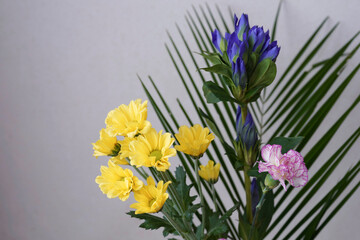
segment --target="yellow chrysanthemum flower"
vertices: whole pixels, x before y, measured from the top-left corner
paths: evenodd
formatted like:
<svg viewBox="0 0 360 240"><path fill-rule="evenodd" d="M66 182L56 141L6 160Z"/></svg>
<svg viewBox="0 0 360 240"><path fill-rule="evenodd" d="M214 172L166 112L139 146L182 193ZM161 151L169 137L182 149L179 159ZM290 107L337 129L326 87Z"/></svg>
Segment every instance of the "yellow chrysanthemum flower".
<svg viewBox="0 0 360 240"><path fill-rule="evenodd" d="M197 124L192 127L185 126L181 126L179 129L179 133L175 134L175 136L178 141L180 145L176 145L175 148L177 150L185 153L194 157L201 157L208 147L211 142L215 138L213 134L211 133L207 127L203 128L198 124Z"/></svg>
<svg viewBox="0 0 360 240"><path fill-rule="evenodd" d="M171 137L171 133L164 133L163 135L161 130L158 134L154 128L152 128L149 132L145 134L140 136L130 144L130 153L131 165L135 165L138 167L142 166L149 167L155 167L159 171L164 171L168 169L171 165L168 158L176 155L176 150L171 147L175 139Z"/></svg>
<svg viewBox="0 0 360 240"><path fill-rule="evenodd" d="M112 160L115 164L124 165L129 165L129 163L127 159L125 158L128 158L130 154L129 144L136 139L134 138L130 138L126 137L122 140L117 142L121 145L120 150L118 155L111 158L109 159Z"/></svg>
<svg viewBox="0 0 360 240"><path fill-rule="evenodd" d="M119 141L119 143L121 146L120 155L122 159L126 158L130 156L130 145L134 140L135 142L136 138L133 138L125 137L123 140Z"/></svg>
<svg viewBox="0 0 360 240"><path fill-rule="evenodd" d="M147 132L151 127L150 122L146 120L147 118L147 100L141 103L141 99L134 100L136 101L131 101L129 105L122 105L115 109L109 112L105 122L107 126L107 130L111 136L116 136L118 135L130 137L134 137L138 134L143 134Z"/></svg>
<svg viewBox="0 0 360 240"><path fill-rule="evenodd" d="M116 156L118 153L120 149L120 145L119 145L116 137L109 136L108 132L104 129L101 129L100 134L100 138L96 143L92 143L94 151L93 157L94 155L97 159L98 156Z"/></svg>
<svg viewBox="0 0 360 240"><path fill-rule="evenodd" d="M171 181L164 183L163 181L159 181L157 187L156 187L154 179L150 176L147 180L148 185L143 186L139 191L134 191L134 197L137 202L130 205L130 207L136 209L135 214L150 213L154 213L159 212L162 208L169 195L166 192L167 188Z"/></svg>
<svg viewBox="0 0 360 240"><path fill-rule="evenodd" d="M143 186L143 182L133 175L132 171L128 169L124 169L119 166L115 164L109 159L108 166L109 167L101 166L101 176L96 176L95 182L98 183L100 188L103 193L107 195L108 198L115 198L117 197L123 201L124 201L128 198L131 191L135 191L140 190Z"/></svg>
<svg viewBox="0 0 360 240"><path fill-rule="evenodd" d="M210 160L209 160L207 165L206 166L200 165L200 169L198 172L200 177L209 182L213 184L217 182L218 180L220 169L220 163L217 163L214 167L214 161Z"/></svg>
<svg viewBox="0 0 360 240"><path fill-rule="evenodd" d="M129 165L129 163L125 158L121 158L120 152L117 156L113 157L110 158L110 159L114 164L123 165Z"/></svg>

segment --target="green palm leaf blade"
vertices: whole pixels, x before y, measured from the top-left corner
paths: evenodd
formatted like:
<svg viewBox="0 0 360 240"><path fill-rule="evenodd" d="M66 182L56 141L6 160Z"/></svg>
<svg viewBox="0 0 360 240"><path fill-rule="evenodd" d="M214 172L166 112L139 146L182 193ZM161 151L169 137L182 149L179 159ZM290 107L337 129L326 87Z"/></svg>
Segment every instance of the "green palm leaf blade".
<svg viewBox="0 0 360 240"><path fill-rule="evenodd" d="M201 11L204 18L207 24L208 28L209 29L206 29L203 23L200 19L200 17L197 11L193 5L193 10L200 25L202 30L203 30L203 37L201 37L202 39L205 38L207 39L208 44L210 47L212 52L216 52L216 50L213 45L211 40L209 34L213 30L207 15L205 13L202 7L200 6ZM236 107L234 103L229 103L232 108L236 114ZM220 85L221 84L223 88L227 90L227 88L223 82L224 81L220 81ZM210 52L209 51L207 47L205 47L206 51ZM189 15L191 19L193 18ZM194 21L192 19L192 22L194 23ZM218 84L216 81L215 82ZM205 44L204 46L206 46Z"/></svg>
<svg viewBox="0 0 360 240"><path fill-rule="evenodd" d="M300 222L304 223L309 219L311 218L310 212L314 217L314 213L320 209L322 205L328 204L326 205L328 205L326 209L324 210L328 210L330 207L345 190L355 178L358 174L360 171L360 161L358 161L358 162L339 182L306 216ZM359 186L359 182L356 186L351 189L351 190L344 198L336 208L340 209L343 205L348 199L357 189ZM302 239L303 237L307 232L307 231L312 230L312 225L310 224L315 224L313 220L298 236L296 239ZM314 220L318 217L324 214L323 210L316 215ZM292 233L293 234L289 234L285 237L290 237L294 234ZM295 232L299 229L295 227L295 231L293 228L293 232ZM315 239L314 235L311 239ZM330 201L329 199L330 196Z"/></svg>
<svg viewBox="0 0 360 240"><path fill-rule="evenodd" d="M302 115L298 114L299 119L297 121L297 125L293 129L290 135L297 135L302 127L303 127L308 118L315 109L317 105L322 99L337 79L339 75L346 63L357 50L360 46L360 44L356 46L356 47L349 56L344 59L342 63L338 66L318 89L316 92L314 92L310 99L307 100L299 111ZM323 106L322 110L329 112L331 105L326 105L328 106ZM310 135L305 137L305 141L303 141L303 145L306 141L306 140L313 135L307 131ZM314 121L312 122L308 121L310 124L314 125L318 122ZM355 74L353 70L352 75L356 74L357 69L355 69ZM323 118L327 115L324 114L322 118ZM343 90L344 88L347 86L343 86ZM350 78L348 82L352 79ZM315 119L310 119L313 120Z"/></svg>
<svg viewBox="0 0 360 240"><path fill-rule="evenodd" d="M193 27L190 24L189 20L186 17L186 19L191 30L194 38L197 44L198 48L200 52L204 52L204 49L206 52L210 52L208 47L204 40L204 38L206 38L209 45L210 45L211 49L212 52L216 51L214 47L213 48L212 43L209 36L208 35L204 26L201 22L198 16L198 22L199 20L204 33L204 37L200 32L199 29L192 16L189 12L188 15L192 23ZM223 106L224 106L233 127L235 127L234 122L234 112L236 112L235 104L231 103L223 102ZM219 84L219 82L215 75L211 73L212 78L215 83ZM220 76L216 76L220 78L220 82L224 89L228 92L228 90L223 83ZM204 58L205 62L208 68L210 66L209 62ZM203 45L203 48L200 44L198 39L199 37ZM195 29L197 33L197 37L196 35L193 28L195 28ZM230 111L230 106L233 110L233 112ZM196 10L194 9L195 13L197 14Z"/></svg>
<svg viewBox="0 0 360 240"><path fill-rule="evenodd" d="M337 213L351 197L356 191L359 187L360 186L360 182L358 182L356 186L353 187L353 188L346 196L335 208L324 221L316 231L315 236L320 233L320 232L326 225Z"/></svg>
<svg viewBox="0 0 360 240"><path fill-rule="evenodd" d="M277 24L279 17L282 4L282 2L284 1L280 0L279 3L276 14L273 26L273 29L271 33L272 33L271 38L271 42L273 42L275 38L276 34L277 26Z"/></svg>
<svg viewBox="0 0 360 240"><path fill-rule="evenodd" d="M305 199L299 204L297 213L296 211L288 218L290 223L294 217L301 209L311 198L320 188L329 177L335 170L338 165L340 164L344 157L359 137L360 135L360 128L358 128L346 142L328 159L310 179L309 181L297 194L289 203L286 207L278 216L269 228L268 233L272 231L275 227L291 210L304 196ZM278 209L280 204L286 199L283 197L289 195L290 191L290 188L284 195L280 201L276 206L275 209ZM288 225L284 225L278 232L279 235L285 230ZM313 189L305 198L305 195L313 186Z"/></svg>
<svg viewBox="0 0 360 240"><path fill-rule="evenodd" d="M335 30L338 25L337 23L327 34L320 42L311 52L300 65L286 83L286 89L285 86L280 90L274 99L271 106L269 106L269 108L265 111L267 112L275 106L279 107L284 106L286 102L290 99L291 94L294 93L297 87L301 85L298 84L301 83L301 77L299 78L297 82L292 85L292 87L290 87L291 85L299 75L305 68L305 67L309 65L310 62L316 54L321 48L329 38L331 35ZM265 125L275 118L275 119L279 118L277 114L272 114ZM277 83L271 93L270 96L274 95L274 91L280 83L283 78L281 77L279 81L277 81ZM279 104L275 104L279 99L283 100ZM281 97L282 95L286 93L287 92L286 96L282 98Z"/></svg>
<svg viewBox="0 0 360 240"><path fill-rule="evenodd" d="M359 69L360 67L360 63L341 84L316 113L312 119L308 121L310 123L297 135L301 136L305 136L305 141L301 142L298 147L299 150L303 149L307 141L312 137L315 132L315 131L320 125L328 113L331 109L331 108L339 98L346 87L350 82L353 78Z"/></svg>
<svg viewBox="0 0 360 240"><path fill-rule="evenodd" d="M340 127L347 117L358 103L359 103L360 99L360 97L358 97L354 102L344 113L329 129L320 139L317 143L314 144L314 145L305 156L304 158L305 160L306 166L310 169L312 165L325 148ZM277 208L280 206L293 189L294 188L290 188L283 196L278 203L276 207ZM278 189L275 194L276 197L281 191L281 189Z"/></svg>
<svg viewBox="0 0 360 240"><path fill-rule="evenodd" d="M340 154L343 150L344 149L346 149L346 151L350 150L350 148L355 142L359 136L359 129L357 129L354 133L342 146L343 148L342 150L340 147L339 149L330 159L325 162L322 166L314 175L309 181L309 185L308 183L297 195L294 199L299 199L303 196L303 195L321 176L324 172L331 164L334 160L334 158ZM276 209L280 208L279 207L285 200L291 192L292 187L291 189L285 193L284 193L276 206ZM290 210L293 204L290 204L287 209ZM280 190L276 192L276 196L281 192ZM338 160L341 161L341 158ZM306 160L307 156L305 156ZM293 203L295 203L295 200L294 201Z"/></svg>
<svg viewBox="0 0 360 240"><path fill-rule="evenodd" d="M219 116L223 127L224 127L230 139L232 138L232 134L231 131L228 126L229 126L228 121L225 120L224 115L221 111L218 105L219 104L214 104L215 109ZM177 25L177 27L178 31L185 45L192 60L194 64L196 69L200 69L199 65L198 65L188 44L183 34L179 28ZM207 106L204 101L203 95L201 94L194 81L192 78L190 78L191 75L188 77L191 79L192 84L198 96L201 101L203 106ZM233 114L231 113L229 108L227 104L223 104L227 112L230 119L231 121L233 118ZM205 82L205 79L201 71L197 71L203 83ZM207 113L211 113L207 107L206 108ZM231 124L231 126L233 126L234 131L235 129L235 125ZM186 66L184 62L184 64L183 63L185 69ZM171 39L172 43L174 42Z"/></svg>
<svg viewBox="0 0 360 240"><path fill-rule="evenodd" d="M321 220L330 206L331 206L331 202L333 201L333 195L335 194L331 194L326 201L321 210L316 216L309 224L304 230L306 229L305 233L304 240L309 240L314 239L313 236L314 233ZM301 233L298 237L298 238L303 235Z"/></svg>
<svg viewBox="0 0 360 240"><path fill-rule="evenodd" d="M334 186L332 190L310 210L297 224L299 226L301 226L311 219L319 209L325 202L328 197L337 189L346 188L347 185L345 183L346 176L344 176L344 178L335 186ZM296 226L289 231L289 232L284 238L284 239L288 239L292 237L294 233L298 231L300 229ZM356 175L354 174L353 173L353 177L349 178L348 182L352 181ZM324 223L326 223L326 219L321 226L319 228L323 227ZM327 219L330 217L331 217L332 214L330 213ZM357 188L353 188L352 191L356 189ZM350 174L349 172L347 176L351 175Z"/></svg>
<svg viewBox="0 0 360 240"><path fill-rule="evenodd" d="M270 139L278 135L284 135L289 132L294 125L305 115L307 109L305 103L309 102L312 106L318 102L314 101L311 101L313 97L319 98L319 95L314 94L319 92L318 87L321 81L340 58L347 48L351 43L357 35L357 33L352 39L343 46L340 50L336 52L330 60L320 69L318 71L304 86L301 90L298 90L303 92L301 97L296 104L294 104L292 108L280 125L274 132ZM320 86L325 86L329 84L326 82ZM344 64L348 61L343 60L342 64ZM318 91L314 93L315 89ZM356 52L357 48L354 49Z"/></svg>
<svg viewBox="0 0 360 240"><path fill-rule="evenodd" d="M218 13L220 17L224 27L227 32L231 32L230 31L226 22L222 13L217 4L215 6Z"/></svg>

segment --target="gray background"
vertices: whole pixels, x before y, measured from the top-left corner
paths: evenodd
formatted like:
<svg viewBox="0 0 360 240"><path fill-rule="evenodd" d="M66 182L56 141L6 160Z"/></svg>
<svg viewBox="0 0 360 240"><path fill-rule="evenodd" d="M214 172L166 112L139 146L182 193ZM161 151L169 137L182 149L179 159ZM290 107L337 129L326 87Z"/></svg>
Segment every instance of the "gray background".
<svg viewBox="0 0 360 240"><path fill-rule="evenodd" d="M98 131L104 127L104 120L108 111L123 103L127 104L131 99L146 98L136 77L137 73L145 79L148 73L153 76L171 106L178 111L176 97L181 98L186 106L189 102L164 47L164 43L168 41L166 30L170 32L181 46L181 40L175 28L175 21L183 29L186 36L190 36L184 17L188 9L192 13L191 5L199 6L203 0L161 1L99 1L91 0L35 1L1 0L0 5L0 143L1 160L0 181L0 238L21 240L34 239L162 239L161 231L146 231L136 228L140 222L125 215L132 201L122 202L116 199L109 200L100 191L94 180L99 173L100 165L107 162L104 158L94 159L91 143L98 139ZM304 0L300 1L285 1L279 21L277 39L282 48L278 61L278 68L281 73L303 43L327 15L331 17L323 29L322 36L338 21L342 22L334 35L316 59L320 61L328 57L328 53L346 42L360 27L359 14L360 6L359 1ZM274 0L242 1L218 1L208 0L209 6L215 11L215 3L219 4L228 20L228 6L239 15L243 12L249 13L251 25L264 25L265 29L271 28L278 2ZM337 216L320 235L318 239L354 239L358 231L359 217L358 203L360 194L358 191ZM328 125L319 130L319 135L315 134L313 143L343 111L343 106L349 106L359 93L358 75L326 120ZM338 140L342 143L359 124L359 109L357 108L339 131ZM335 183L358 158L357 149L352 149L344 163L328 183ZM162 129L153 110L149 108L149 119L157 129ZM337 148L337 140L332 140L328 148L331 153ZM349 65L349 70L359 62L359 53ZM325 161L331 154L321 154L320 158ZM195 50L195 42L190 38L191 47ZM177 166L177 159L173 159L173 166ZM190 68L194 76L197 69Z"/></svg>

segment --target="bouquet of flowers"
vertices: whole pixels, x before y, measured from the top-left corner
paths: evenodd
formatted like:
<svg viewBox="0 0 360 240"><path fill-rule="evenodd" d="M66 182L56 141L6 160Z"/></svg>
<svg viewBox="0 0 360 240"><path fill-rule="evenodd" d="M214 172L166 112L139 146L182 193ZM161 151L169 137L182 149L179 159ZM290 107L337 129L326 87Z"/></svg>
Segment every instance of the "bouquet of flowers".
<svg viewBox="0 0 360 240"><path fill-rule="evenodd" d="M274 238L286 238L314 239L318 234L358 188L359 183L343 196L344 189L349 186L360 170L359 162L318 202L312 204L313 208L307 212L297 225L303 226L302 232L298 233L299 228L289 224L329 177L359 136L359 127L342 145L312 176L308 177L308 171L347 116L359 101L359 97L311 149L304 153L304 148L359 67L359 64L317 111L313 111L338 77L345 64L358 49L358 45L333 69L334 64L340 60L355 37L328 59L315 65L308 71L303 70L335 29L331 30L287 81L287 90L275 92L302 56L326 20L321 24L273 87L270 94L266 94L266 87L273 83L277 74L276 61L280 48L274 38L277 16L272 36L260 26L251 26L247 15L233 16L234 30L230 31L218 10L227 32L222 36L210 10L210 15L217 29L202 35L199 29L205 27L196 13L198 25L190 14L187 19L206 66L198 72L203 84L203 96L199 91L173 40L170 39L202 104L196 104L168 46L169 54L188 92L202 124L194 123L179 100L179 105L189 123L178 123L154 82L150 79L170 117L165 115L143 82L141 83L165 130L155 130L147 119L147 100L138 99L122 105L109 112L105 120L106 127L100 131L100 139L93 144L95 157L109 156L108 166L101 166L101 174L95 180L104 194L109 198L118 198L125 202L132 193L136 201L130 207L135 210L127 213L132 217L143 220L140 227L152 230L162 228L163 235L172 239L244 239L248 240L263 239L275 229ZM273 126L276 120L286 116L284 120L269 139L263 139L264 133ZM220 181L232 202L232 207L226 208L223 202L224 197L217 190ZM174 173L168 170L176 154L181 162ZM264 121L267 112L275 106L278 110ZM291 212L286 225L274 228ZM329 213L330 208L340 196L343 200ZM295 192L291 201L287 201L294 188L302 187L300 191ZM199 68L192 51L188 48L195 66ZM212 80L205 81L204 72L209 72ZM214 105L216 112L210 111L207 104ZM206 22L210 24L209 17L202 9ZM265 104L271 100L270 107L264 111ZM313 75L308 75L310 71L318 71ZM277 210L277 218L272 218Z"/></svg>

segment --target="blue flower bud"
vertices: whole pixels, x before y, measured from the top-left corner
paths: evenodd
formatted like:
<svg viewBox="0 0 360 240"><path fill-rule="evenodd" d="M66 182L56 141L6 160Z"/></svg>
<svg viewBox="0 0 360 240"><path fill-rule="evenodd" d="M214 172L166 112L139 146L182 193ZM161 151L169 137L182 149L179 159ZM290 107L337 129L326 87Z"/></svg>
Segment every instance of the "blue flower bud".
<svg viewBox="0 0 360 240"><path fill-rule="evenodd" d="M236 62L232 62L233 81L236 87L240 86L243 90L246 86L247 82L247 77L245 65L242 59L241 58L237 58Z"/></svg>
<svg viewBox="0 0 360 240"><path fill-rule="evenodd" d="M236 140L237 142L241 141L245 146L247 151L248 150L256 144L258 140L258 136L256 130L255 123L254 125L253 119L250 112L248 110L246 117L245 123L243 125L242 121L241 108L240 105L237 110L236 121L236 126L237 136Z"/></svg>
<svg viewBox="0 0 360 240"><path fill-rule="evenodd" d="M220 48L220 46L222 38L220 33L216 28L213 33L212 31L212 42L216 49L222 54L222 52Z"/></svg>
<svg viewBox="0 0 360 240"><path fill-rule="evenodd" d="M262 51L259 62L267 58L269 58L273 61L275 62L280 50L280 47L277 46L277 41L275 41L270 44Z"/></svg>
<svg viewBox="0 0 360 240"><path fill-rule="evenodd" d="M235 13L234 16L234 20L235 32L239 40L243 41L244 36L244 32L246 34L248 32L249 28L248 15L246 14L242 14L239 21L236 15Z"/></svg>

